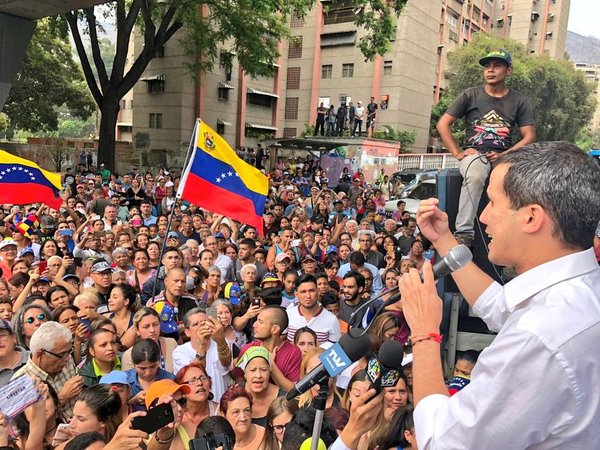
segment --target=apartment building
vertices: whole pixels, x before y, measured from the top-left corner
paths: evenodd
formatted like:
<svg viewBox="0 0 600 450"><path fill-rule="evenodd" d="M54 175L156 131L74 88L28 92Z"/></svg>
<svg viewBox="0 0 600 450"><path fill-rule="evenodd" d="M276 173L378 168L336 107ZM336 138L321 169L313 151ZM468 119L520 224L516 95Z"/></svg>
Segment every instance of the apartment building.
<svg viewBox="0 0 600 450"><path fill-rule="evenodd" d="M220 51L220 60L210 72L195 80L186 69L188 58L179 42L186 37L181 29L151 62L133 91L132 134L144 133L148 135L154 160L175 162L183 158L190 138L195 118L200 117L227 139L232 146L253 146L265 138L304 136L307 126L314 126L319 102L337 107L341 104L362 101L365 106L372 96L378 104L377 127L387 123L397 129L418 131L412 151L423 152L429 143L430 111L446 87L447 53L467 43L479 32L492 33L521 40L532 52L561 58L564 53L570 0L409 0L397 23L397 31L389 52L366 63L357 45L364 32L354 26L355 4L350 0L337 0L334 4L320 0L304 19L292 17L290 23L292 38L280 46L280 57L273 69L273 76L252 79L241 70L235 57L225 46ZM125 127L128 122L125 110L121 122ZM137 35L136 44L141 45L141 38Z"/></svg>
<svg viewBox="0 0 600 450"><path fill-rule="evenodd" d="M594 84L594 89L593 94L597 100L596 108L594 115L589 125L590 130L595 131L600 129L600 65L596 64L576 63L574 66L576 70L584 71L584 76L592 83Z"/></svg>

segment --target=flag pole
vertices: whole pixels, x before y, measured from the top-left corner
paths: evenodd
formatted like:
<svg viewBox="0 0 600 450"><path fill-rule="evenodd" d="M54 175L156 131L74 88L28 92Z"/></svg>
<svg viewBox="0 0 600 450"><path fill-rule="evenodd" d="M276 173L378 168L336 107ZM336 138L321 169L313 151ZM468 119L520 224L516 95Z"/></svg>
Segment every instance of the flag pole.
<svg viewBox="0 0 600 450"><path fill-rule="evenodd" d="M197 117L191 139L187 150L182 172L182 177L177 191L175 195L175 199L168 217L167 228L166 235L162 242L158 265L154 281L151 299L155 297L162 263L162 258L166 249L166 245L173 220L175 208L178 202L181 198L181 186L183 186L189 170L188 166L195 150L197 139L197 134L199 127L200 121Z"/></svg>

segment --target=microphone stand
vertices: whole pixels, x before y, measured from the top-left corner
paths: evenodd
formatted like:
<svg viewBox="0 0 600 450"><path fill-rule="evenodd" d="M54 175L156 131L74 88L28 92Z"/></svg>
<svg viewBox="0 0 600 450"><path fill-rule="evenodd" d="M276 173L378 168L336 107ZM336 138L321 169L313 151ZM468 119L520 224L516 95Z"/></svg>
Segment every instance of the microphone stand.
<svg viewBox="0 0 600 450"><path fill-rule="evenodd" d="M320 387L318 395L313 399L313 404L316 411L315 419L313 427L312 437L311 444L311 450L318 450L320 436L326 403L328 396L329 390L328 386L329 378L325 378L319 385Z"/></svg>
<svg viewBox="0 0 600 450"><path fill-rule="evenodd" d="M391 293L396 292L399 290L399 286L397 286L393 288L380 294L375 297L370 299L364 303L357 309L353 312L351 313L349 323L352 322L357 313L367 307L371 305L372 303L381 298L385 295Z"/></svg>

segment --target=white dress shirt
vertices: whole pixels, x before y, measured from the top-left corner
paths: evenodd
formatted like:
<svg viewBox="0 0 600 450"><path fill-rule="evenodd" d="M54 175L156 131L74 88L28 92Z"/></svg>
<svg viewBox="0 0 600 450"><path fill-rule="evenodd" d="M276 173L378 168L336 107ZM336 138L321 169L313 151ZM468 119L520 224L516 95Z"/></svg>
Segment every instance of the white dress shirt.
<svg viewBox="0 0 600 450"><path fill-rule="evenodd" d="M491 345L482 352L473 371L471 383L453 397L436 394L424 398L415 409L414 418L419 450L436 449L589 449L598 448L598 431L600 427L600 345L600 269L591 248L538 266L515 278L503 287L495 282L480 296L474 307L475 313L484 320L490 329L499 333Z"/></svg>

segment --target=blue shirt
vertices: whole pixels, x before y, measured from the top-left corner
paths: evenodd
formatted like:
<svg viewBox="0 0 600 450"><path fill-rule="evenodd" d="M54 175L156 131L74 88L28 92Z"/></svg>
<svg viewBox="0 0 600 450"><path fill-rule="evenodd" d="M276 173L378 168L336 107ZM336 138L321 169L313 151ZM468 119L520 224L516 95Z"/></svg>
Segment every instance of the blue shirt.
<svg viewBox="0 0 600 450"><path fill-rule="evenodd" d="M131 391L130 396L133 397L140 392L144 390L139 382L137 373L135 367L126 371L129 386ZM157 381L165 379L175 380L175 375L165 370L159 368L153 381ZM132 411L147 411L145 405L132 404Z"/></svg>

